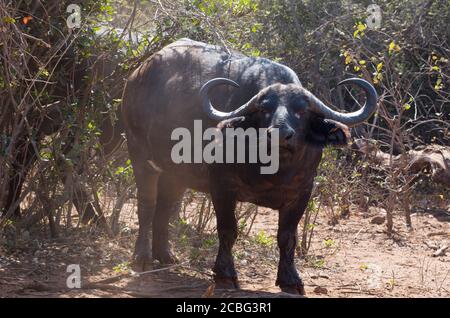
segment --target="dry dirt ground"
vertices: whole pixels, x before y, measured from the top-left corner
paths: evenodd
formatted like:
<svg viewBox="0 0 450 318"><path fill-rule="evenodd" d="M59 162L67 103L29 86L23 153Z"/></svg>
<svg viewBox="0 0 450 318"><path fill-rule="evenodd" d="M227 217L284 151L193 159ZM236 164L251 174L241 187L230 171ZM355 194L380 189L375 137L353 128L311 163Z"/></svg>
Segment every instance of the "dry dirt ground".
<svg viewBox="0 0 450 318"><path fill-rule="evenodd" d="M179 264L168 268L155 263L153 271L139 276L130 274L129 265L136 233L136 220L131 205L128 215L123 217L122 232L117 238L110 239L92 229L71 229L61 233L60 238L50 239L40 229L35 233L23 233L14 240L14 247L3 242L0 246L0 297L289 297L274 286L278 259L275 239L277 224L277 215L275 211L260 209L250 234L239 238L234 251L236 266L240 276L241 291L212 290L211 269L217 249L217 237L213 234L198 236L188 222L178 221L171 228L172 245L179 260ZM361 214L355 208L347 219L341 219L337 225L330 226L325 213L319 213L308 259L297 259L297 266L304 281L308 297L450 297L450 248L439 256L433 256L440 248L450 245L450 216L449 205L441 209L415 210L412 217L414 231L407 231L399 214L394 218L396 234L389 239L385 232L385 224L377 225L370 222L381 212L375 208ZM68 264L80 264L82 280L82 289L67 289L66 280L69 275L66 271Z"/></svg>

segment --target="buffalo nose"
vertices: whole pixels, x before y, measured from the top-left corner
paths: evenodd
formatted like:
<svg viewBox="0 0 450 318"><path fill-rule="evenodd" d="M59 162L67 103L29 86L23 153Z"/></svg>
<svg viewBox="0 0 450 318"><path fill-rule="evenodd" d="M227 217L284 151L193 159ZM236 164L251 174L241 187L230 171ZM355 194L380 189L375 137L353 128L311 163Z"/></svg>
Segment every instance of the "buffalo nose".
<svg viewBox="0 0 450 318"><path fill-rule="evenodd" d="M278 129L279 134L279 138L281 142L286 142L290 140L295 134L295 132L291 127L287 126L281 126L281 127L277 125L278 126L273 126L269 128L269 138L272 133L273 129Z"/></svg>
<svg viewBox="0 0 450 318"><path fill-rule="evenodd" d="M290 128L288 129L284 132L282 134L282 138L283 136L285 140L289 140L290 139L294 136L294 132L293 129Z"/></svg>
<svg viewBox="0 0 450 318"><path fill-rule="evenodd" d="M287 141L288 141L294 136L295 132L291 127L284 127L280 128L280 139Z"/></svg>

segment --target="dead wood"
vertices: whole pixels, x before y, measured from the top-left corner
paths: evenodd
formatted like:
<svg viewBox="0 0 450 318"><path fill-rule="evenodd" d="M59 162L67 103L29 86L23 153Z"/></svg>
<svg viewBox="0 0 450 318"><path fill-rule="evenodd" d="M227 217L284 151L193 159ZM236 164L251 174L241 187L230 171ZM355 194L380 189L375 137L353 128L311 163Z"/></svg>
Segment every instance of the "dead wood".
<svg viewBox="0 0 450 318"><path fill-rule="evenodd" d="M429 174L432 182L442 185L450 189L450 147L447 147L435 144L429 145L405 152L404 154L398 155L392 157L392 168L401 170L406 174L419 177L422 174ZM379 168L384 169L390 169L390 155L378 149L377 145L374 141L360 139L355 141L356 149L364 154L369 160L378 165Z"/></svg>

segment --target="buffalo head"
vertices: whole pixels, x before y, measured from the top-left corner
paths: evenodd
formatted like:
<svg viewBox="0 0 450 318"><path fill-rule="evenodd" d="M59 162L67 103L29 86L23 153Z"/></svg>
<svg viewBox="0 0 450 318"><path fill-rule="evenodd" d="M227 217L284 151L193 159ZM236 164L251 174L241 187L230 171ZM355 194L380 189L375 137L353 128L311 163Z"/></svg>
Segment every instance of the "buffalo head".
<svg viewBox="0 0 450 318"><path fill-rule="evenodd" d="M353 126L362 123L372 115L376 108L377 94L373 86L363 79L352 78L342 81L337 85L348 84L354 84L365 90L367 101L363 108L355 112L349 113L343 113L332 110L305 88L297 84L273 84L261 90L247 102L231 112L221 112L213 106L208 96L209 90L217 85L226 84L239 87L237 83L229 79L223 78L215 78L204 84L200 91L203 109L210 118L220 121L218 127L244 125L259 128L267 128L269 132L276 127L279 131L279 137L280 155L295 155L304 144L314 145L322 147L328 144L335 145L346 145L349 139L349 131L348 126Z"/></svg>

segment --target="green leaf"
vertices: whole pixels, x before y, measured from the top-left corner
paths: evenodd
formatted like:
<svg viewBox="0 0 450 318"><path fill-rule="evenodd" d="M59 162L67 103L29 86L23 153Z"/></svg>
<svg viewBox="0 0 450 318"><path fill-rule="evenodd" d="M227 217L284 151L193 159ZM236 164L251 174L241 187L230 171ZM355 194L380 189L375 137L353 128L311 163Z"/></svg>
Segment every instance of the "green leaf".
<svg viewBox="0 0 450 318"><path fill-rule="evenodd" d="M328 240L324 240L324 243L325 247L330 248L335 244L334 240L330 239L326 239Z"/></svg>
<svg viewBox="0 0 450 318"><path fill-rule="evenodd" d="M376 68L378 73L379 72L382 70L383 64L381 61L380 63L378 63Z"/></svg>
<svg viewBox="0 0 450 318"><path fill-rule="evenodd" d="M435 86L434 87L435 90L439 90L443 88L442 79L443 78L439 77L436 82Z"/></svg>
<svg viewBox="0 0 450 318"><path fill-rule="evenodd" d="M391 54L392 54L393 51L395 46L395 43L392 41L389 45L388 50L390 55Z"/></svg>
<svg viewBox="0 0 450 318"><path fill-rule="evenodd" d="M39 74L44 76L44 77L48 78L50 74L49 73L47 69L43 68L41 68Z"/></svg>
<svg viewBox="0 0 450 318"><path fill-rule="evenodd" d="M400 47L399 45L394 42L396 41L391 41L391 43L390 43L388 48L389 54L392 54L394 52L398 52L400 51Z"/></svg>
<svg viewBox="0 0 450 318"><path fill-rule="evenodd" d="M94 122L92 121L90 121L87 126L88 130L92 131L95 130L96 127Z"/></svg>
<svg viewBox="0 0 450 318"><path fill-rule="evenodd" d="M261 53L259 49L256 48L252 50L251 55L251 56L258 57L262 54Z"/></svg>
<svg viewBox="0 0 450 318"><path fill-rule="evenodd" d="M346 55L348 56L345 56L345 63L346 65L350 64L351 60L351 56L350 55Z"/></svg>
<svg viewBox="0 0 450 318"><path fill-rule="evenodd" d="M366 24L362 24L360 21L357 25L357 29L359 32L363 32L367 27Z"/></svg>
<svg viewBox="0 0 450 318"><path fill-rule="evenodd" d="M5 23L15 23L16 21L14 18L10 17L4 17L3 20Z"/></svg>
<svg viewBox="0 0 450 318"><path fill-rule="evenodd" d="M125 168L121 166L117 168L115 172L115 175L119 175L124 173L125 169Z"/></svg>

